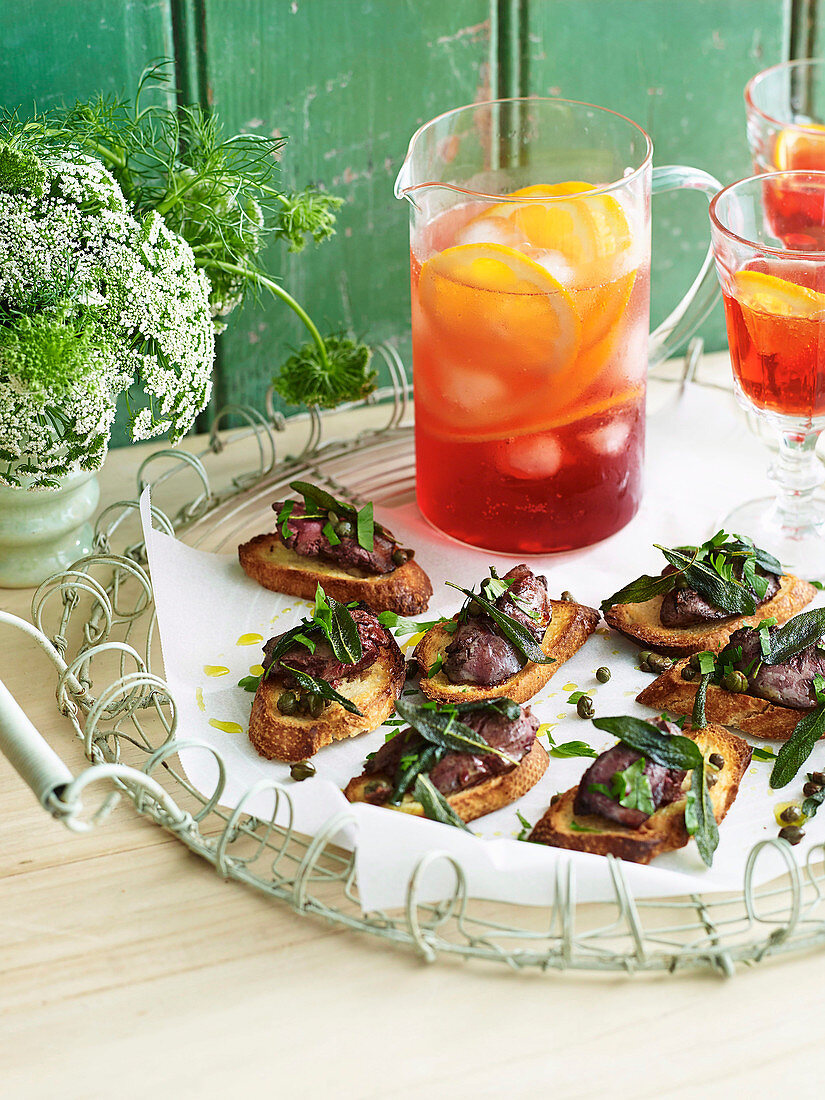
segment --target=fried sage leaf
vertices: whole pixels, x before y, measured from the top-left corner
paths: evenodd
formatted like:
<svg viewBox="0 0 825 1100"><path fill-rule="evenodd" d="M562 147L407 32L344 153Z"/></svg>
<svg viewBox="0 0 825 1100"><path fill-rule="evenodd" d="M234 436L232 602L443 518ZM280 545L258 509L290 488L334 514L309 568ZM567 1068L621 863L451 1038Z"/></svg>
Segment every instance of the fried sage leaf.
<svg viewBox="0 0 825 1100"><path fill-rule="evenodd" d="M694 589L712 605L733 614L752 614L756 609L756 602L753 594L742 584L732 576L728 578L722 577L716 569L699 560L696 551L692 554L676 549L672 550L655 544L662 552L669 564L682 571L687 584Z"/></svg>
<svg viewBox="0 0 825 1100"><path fill-rule="evenodd" d="M719 842L718 827L706 779L706 763L702 757L701 764L694 768L691 779L691 785L687 795L685 810L685 826L688 833L696 842L699 853L703 861L709 868L712 864L714 854Z"/></svg>
<svg viewBox="0 0 825 1100"><path fill-rule="evenodd" d="M593 719L594 727L609 733L650 760L669 768L684 770L690 770L700 765L702 760L702 754L695 742L684 736L666 734L645 720L630 716L618 716Z"/></svg>
<svg viewBox="0 0 825 1100"><path fill-rule="evenodd" d="M630 603L644 603L656 596L666 594L672 590L675 586L679 573L656 576L642 575L603 601L600 606L600 610L604 613L611 609L614 605Z"/></svg>
<svg viewBox="0 0 825 1100"><path fill-rule="evenodd" d="M772 665L783 663L790 657L817 642L825 633L825 607L800 613L778 629L771 639L770 652L764 658L765 664Z"/></svg>
<svg viewBox="0 0 825 1100"><path fill-rule="evenodd" d="M329 641L335 657L343 663L355 664L362 657L363 649L357 626L348 608L333 597L326 594L319 583L316 587L314 621L321 627Z"/></svg>
<svg viewBox="0 0 825 1100"><path fill-rule="evenodd" d="M524 658L537 664L545 664L554 663L555 659L546 655L530 630L507 614L501 611L492 603L481 595L448 581L448 585L458 590L470 599L479 605L498 627L501 632L515 647Z"/></svg>
<svg viewBox="0 0 825 1100"><path fill-rule="evenodd" d="M371 501L359 510L349 502L338 500L327 491L310 483L298 480L290 483L290 488L302 495L308 510L314 507L326 512L332 512L352 523L356 531L358 544L369 552L373 551L376 526L373 517L373 509Z"/></svg>
<svg viewBox="0 0 825 1100"><path fill-rule="evenodd" d="M420 774L416 778L414 790L414 797L421 805L426 816L433 820L460 828L466 831L470 831L465 823L453 809L445 797L441 794L428 777Z"/></svg>
<svg viewBox="0 0 825 1100"><path fill-rule="evenodd" d="M413 754L413 758L406 766L401 768L392 794L389 800L389 805L398 805L401 801L403 796L414 783L420 774L428 774L445 753L437 745L429 745L420 752Z"/></svg>
<svg viewBox="0 0 825 1100"><path fill-rule="evenodd" d="M322 679L313 677L298 669L282 664L281 667L292 675L300 687L311 693L319 695L323 698L339 704L350 713L363 717L364 715L353 702L334 690L328 682Z"/></svg>
<svg viewBox="0 0 825 1100"><path fill-rule="evenodd" d="M706 701L708 685L714 675L714 671L702 672L697 689L692 713L691 722L692 728L698 730L706 728L707 724L706 709Z"/></svg>
<svg viewBox="0 0 825 1100"><path fill-rule="evenodd" d="M797 774L810 755L816 743L825 731L825 703L820 703L815 709L806 713L797 724L788 740L780 747L769 781L770 787L774 789L786 786Z"/></svg>
<svg viewBox="0 0 825 1100"><path fill-rule="evenodd" d="M436 709L422 707L397 699L395 705L396 712L417 732L427 741L444 749L461 753L482 754L493 753L506 762L517 765L518 761L500 749L489 745L484 737L456 718L456 708Z"/></svg>
<svg viewBox="0 0 825 1100"><path fill-rule="evenodd" d="M507 697L499 697L491 699L447 704L459 714L478 712L496 712L511 721L516 721L521 715L521 707L517 702ZM447 709L443 705L442 710Z"/></svg>

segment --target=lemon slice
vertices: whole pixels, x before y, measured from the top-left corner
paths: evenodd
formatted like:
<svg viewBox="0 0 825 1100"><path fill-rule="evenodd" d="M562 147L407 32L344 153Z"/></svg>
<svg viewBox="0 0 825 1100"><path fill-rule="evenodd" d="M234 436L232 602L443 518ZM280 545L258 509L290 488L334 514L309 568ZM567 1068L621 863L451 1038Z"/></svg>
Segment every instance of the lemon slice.
<svg viewBox="0 0 825 1100"><path fill-rule="evenodd" d="M790 318L816 318L825 311L825 295L784 279L766 273L744 270L733 275L734 296L744 310Z"/></svg>
<svg viewBox="0 0 825 1100"><path fill-rule="evenodd" d="M780 170L825 170L825 126L818 124L812 124L801 128L785 129L779 133L775 141L773 157L775 166Z"/></svg>

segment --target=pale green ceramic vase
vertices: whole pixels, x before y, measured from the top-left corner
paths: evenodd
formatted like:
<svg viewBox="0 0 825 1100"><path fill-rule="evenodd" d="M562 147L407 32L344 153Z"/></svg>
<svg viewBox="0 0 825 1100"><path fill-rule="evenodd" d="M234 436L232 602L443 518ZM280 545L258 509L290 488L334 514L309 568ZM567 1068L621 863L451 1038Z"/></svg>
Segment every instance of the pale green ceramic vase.
<svg viewBox="0 0 825 1100"><path fill-rule="evenodd" d="M62 479L59 490L32 490L0 486L0 587L15 588L37 585L52 574L65 568L91 551L93 536L90 520L98 504L100 492L97 478L94 473L79 472Z"/></svg>

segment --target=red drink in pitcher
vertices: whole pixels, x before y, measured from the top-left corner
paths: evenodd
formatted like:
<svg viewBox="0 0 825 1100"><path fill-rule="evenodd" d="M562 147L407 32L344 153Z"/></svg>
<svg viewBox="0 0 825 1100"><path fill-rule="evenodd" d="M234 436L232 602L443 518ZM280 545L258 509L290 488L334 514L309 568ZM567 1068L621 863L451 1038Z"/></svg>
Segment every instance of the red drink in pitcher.
<svg viewBox="0 0 825 1100"><path fill-rule="evenodd" d="M465 204L438 216L422 231L411 257L418 505L434 525L465 542L504 552L535 553L570 549L595 543L622 528L637 511L641 495L649 276L646 239L638 243L621 201L583 182L529 186L504 197L500 205Z"/></svg>

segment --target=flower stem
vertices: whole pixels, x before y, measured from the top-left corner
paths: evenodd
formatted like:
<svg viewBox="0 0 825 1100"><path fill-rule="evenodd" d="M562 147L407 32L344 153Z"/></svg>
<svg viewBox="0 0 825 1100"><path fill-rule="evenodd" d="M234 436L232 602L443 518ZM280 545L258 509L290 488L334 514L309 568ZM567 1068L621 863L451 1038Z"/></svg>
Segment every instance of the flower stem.
<svg viewBox="0 0 825 1100"><path fill-rule="evenodd" d="M321 361L325 369L329 369L329 364L326 346L323 339L314 323L307 313L291 295L277 283L265 276L251 269L238 265L222 262L209 262L196 261L198 267L206 266L252 280L268 290L283 301L293 310L303 323L309 332L318 350Z"/></svg>

